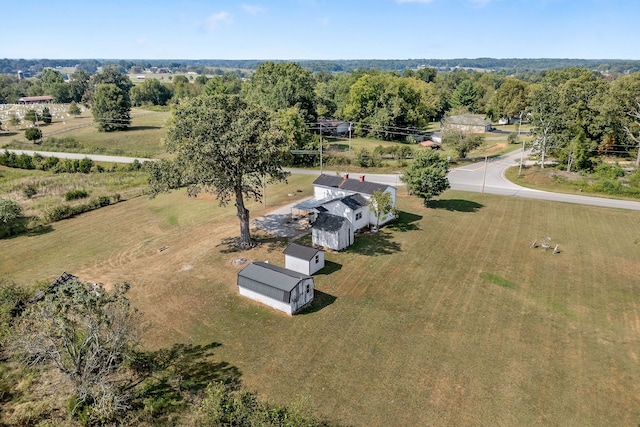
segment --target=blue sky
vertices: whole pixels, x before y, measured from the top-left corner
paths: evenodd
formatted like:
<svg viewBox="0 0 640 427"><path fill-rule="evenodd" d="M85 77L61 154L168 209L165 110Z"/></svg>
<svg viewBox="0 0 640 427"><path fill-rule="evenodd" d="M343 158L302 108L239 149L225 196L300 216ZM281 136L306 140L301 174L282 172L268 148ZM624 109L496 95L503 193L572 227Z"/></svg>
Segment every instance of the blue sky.
<svg viewBox="0 0 640 427"><path fill-rule="evenodd" d="M206 1L202 0L32 0L25 2L12 0L3 3L0 27L4 36L0 51L1 58L38 58L187 59L349 59L476 58L481 57L512 58L640 59L640 25L636 22L640 15L640 0L291 0Z"/></svg>

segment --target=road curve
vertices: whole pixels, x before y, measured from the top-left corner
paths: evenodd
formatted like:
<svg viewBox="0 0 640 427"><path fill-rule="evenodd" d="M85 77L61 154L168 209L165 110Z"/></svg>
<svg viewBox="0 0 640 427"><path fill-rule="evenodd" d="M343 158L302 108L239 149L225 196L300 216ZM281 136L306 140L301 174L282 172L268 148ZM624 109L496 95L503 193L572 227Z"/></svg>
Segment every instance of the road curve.
<svg viewBox="0 0 640 427"><path fill-rule="evenodd" d="M491 159L486 162L479 162L451 170L448 175L452 190L457 190L495 194L499 195L560 202L616 208L634 210L640 210L640 202L634 201L568 194L543 191L526 188L513 183L504 176L506 169L519 163L522 153L522 149ZM87 157L94 161L118 163L132 163L135 159L142 163L146 161L157 161L157 159L144 158L55 152L37 152L43 156L54 156L59 158L80 159ZM401 180L402 173L388 174L354 173L323 170L322 173L330 175L349 173L353 179L364 175L367 181L396 186L405 185ZM295 174L320 175L320 171L307 169L287 168L286 170ZM32 155L38 151L26 150L7 150L19 155L23 153Z"/></svg>
<svg viewBox="0 0 640 427"><path fill-rule="evenodd" d="M635 201L550 192L526 188L513 183L504 176L505 172L509 167L518 165L522 155L522 149L484 162L475 163L451 170L449 174L449 179L452 189L465 191L482 192L507 196L589 205L635 210L640 210L640 202Z"/></svg>

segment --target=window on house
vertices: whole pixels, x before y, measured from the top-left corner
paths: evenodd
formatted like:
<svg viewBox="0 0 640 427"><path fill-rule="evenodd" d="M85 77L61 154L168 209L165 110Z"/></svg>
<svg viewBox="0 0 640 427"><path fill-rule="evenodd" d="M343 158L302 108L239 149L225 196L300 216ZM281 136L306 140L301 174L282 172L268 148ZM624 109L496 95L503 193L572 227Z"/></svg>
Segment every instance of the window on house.
<svg viewBox="0 0 640 427"><path fill-rule="evenodd" d="M306 286L306 293L309 293L310 291L310 286L308 283Z"/></svg>
<svg viewBox="0 0 640 427"><path fill-rule="evenodd" d="M317 253L315 256L315 263L319 263L319 256Z"/></svg>
<svg viewBox="0 0 640 427"><path fill-rule="evenodd" d="M362 214L360 211L358 214L357 212L355 217L356 221L361 219L362 218Z"/></svg>

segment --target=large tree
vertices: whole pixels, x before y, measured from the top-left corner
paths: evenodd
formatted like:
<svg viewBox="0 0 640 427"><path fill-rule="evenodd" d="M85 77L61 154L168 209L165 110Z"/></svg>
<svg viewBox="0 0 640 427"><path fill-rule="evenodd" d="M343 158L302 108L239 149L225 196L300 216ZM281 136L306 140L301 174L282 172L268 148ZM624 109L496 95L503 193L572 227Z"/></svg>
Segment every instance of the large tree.
<svg viewBox="0 0 640 427"><path fill-rule="evenodd" d="M315 107L315 95L314 90L315 82L310 71L293 62L265 62L258 67L250 79L243 87L243 95L248 101L256 103L274 111L279 111L293 107L297 108L304 119L308 123L315 122L317 118Z"/></svg>
<svg viewBox="0 0 640 427"><path fill-rule="evenodd" d="M484 142L484 135L468 133L456 130L450 130L443 133L443 143L451 146L458 156L460 158L467 158L468 153L481 146Z"/></svg>
<svg viewBox="0 0 640 427"><path fill-rule="evenodd" d="M99 84L95 92L92 109L91 109L95 124L100 132L107 132L121 130L125 130L130 126L131 120L130 114L131 106L129 96L124 94L123 91L114 84Z"/></svg>
<svg viewBox="0 0 640 427"><path fill-rule="evenodd" d="M429 200L450 188L448 176L449 161L445 158L433 150L421 150L416 153L414 161L406 170L401 179L405 182L409 191L413 194L423 199L425 207Z"/></svg>
<svg viewBox="0 0 640 427"><path fill-rule="evenodd" d="M216 195L222 206L234 200L240 224L240 237L236 245L242 249L254 246L249 227L249 211L245 206L245 196L260 201L264 183L283 181L288 174L281 166L289 151L289 146L274 114L262 107L246 102L236 95L203 95L183 102L174 110L167 134L167 151L176 155L172 161L167 160L150 165L150 181L152 189L155 193L186 185L188 195L197 196L202 190Z"/></svg>
<svg viewBox="0 0 640 427"><path fill-rule="evenodd" d="M640 71L630 75L624 76L619 78L611 84L609 96L609 112L612 122L623 129L624 133L633 145L637 145L638 149L635 164L636 167L640 167Z"/></svg>
<svg viewBox="0 0 640 427"><path fill-rule="evenodd" d="M559 148L560 135L562 128L562 119L560 109L559 93L557 87L547 83L532 86L529 97L529 119L531 126L531 132L534 136L533 144L534 152L540 155L541 161L541 168L544 168L547 155L554 147Z"/></svg>
<svg viewBox="0 0 640 427"><path fill-rule="evenodd" d="M139 106L147 104L164 106L171 98L172 94L168 87L167 87L154 78L144 80L144 82L131 88L130 93L132 105Z"/></svg>
<svg viewBox="0 0 640 427"><path fill-rule="evenodd" d="M507 78L495 92L490 100L488 112L492 119L520 117L520 113L524 112L527 106L528 84L516 78Z"/></svg>
<svg viewBox="0 0 640 427"><path fill-rule="evenodd" d="M141 316L132 308L126 295L129 284L116 285L110 291L99 285L85 284L69 276L68 280L56 281L30 301L13 328L13 334L7 345L9 352L27 365L49 367L57 370L68 380L71 387L70 394L75 405L70 407L72 413L88 413L93 421L110 418L129 408L130 393L125 390L131 383L131 376L122 374L126 366L127 359L139 340L141 332Z"/></svg>

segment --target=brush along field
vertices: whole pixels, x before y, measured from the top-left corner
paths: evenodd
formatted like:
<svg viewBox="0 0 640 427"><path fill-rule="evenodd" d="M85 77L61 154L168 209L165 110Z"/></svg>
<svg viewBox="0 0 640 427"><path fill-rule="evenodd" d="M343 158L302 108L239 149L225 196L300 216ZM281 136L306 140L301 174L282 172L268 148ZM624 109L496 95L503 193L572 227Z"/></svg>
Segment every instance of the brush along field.
<svg viewBox="0 0 640 427"><path fill-rule="evenodd" d="M150 348L169 347L172 343L219 344L215 357L238 368L244 385L269 400L285 404L299 398L308 400L321 416L355 426L388 425L556 425L569 426L634 425L640 422L640 219L636 212L450 191L426 207L401 191L398 200L401 218L378 233L356 235L356 244L343 253L327 253L327 267L316 276L316 300L310 309L292 318L237 295L235 259L264 260L283 266L286 241L257 233L261 246L250 251L234 251L228 242L239 230L234 207L219 208L211 197L187 198L182 191L152 199L138 198L54 224L50 233L0 240L0 273L25 284L52 279L65 270L86 281L131 282L131 298L151 325L143 343ZM267 187L269 207L250 203L252 218L296 198L311 195L311 177L293 176L288 185ZM560 253L530 247L547 236Z"/></svg>

